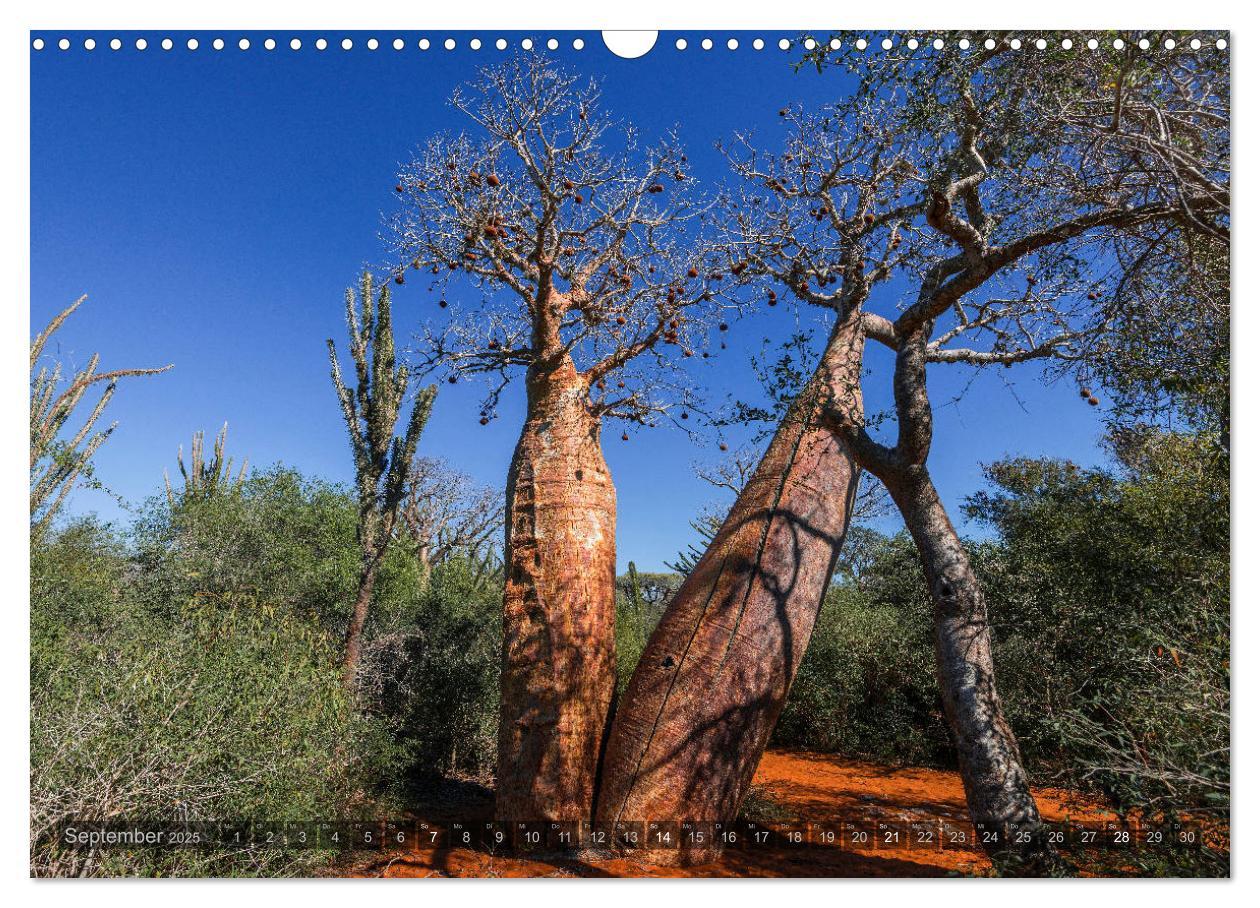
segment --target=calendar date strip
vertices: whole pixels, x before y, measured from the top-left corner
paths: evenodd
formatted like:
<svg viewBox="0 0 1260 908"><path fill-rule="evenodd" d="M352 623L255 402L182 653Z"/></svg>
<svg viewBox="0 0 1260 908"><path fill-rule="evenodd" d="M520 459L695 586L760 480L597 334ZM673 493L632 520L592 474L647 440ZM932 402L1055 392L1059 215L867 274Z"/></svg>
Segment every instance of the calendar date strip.
<svg viewBox="0 0 1260 908"><path fill-rule="evenodd" d="M970 823L945 820L809 823L710 822L645 820L603 824L544 821L475 821L439 823L418 820L266 822L155 822L115 820L64 822L54 833L58 846L74 849L163 849L250 850L254 849L403 850L470 848L505 854L556 853L585 849L616 851L690 849L784 850L819 848L858 851L903 850L970 850L1015 849L1032 844L1024 832L1011 833ZM1044 826L1050 844L1059 849L1159 849L1200 847L1203 831L1193 822L1173 822L1152 826L1122 820L1069 820Z"/></svg>

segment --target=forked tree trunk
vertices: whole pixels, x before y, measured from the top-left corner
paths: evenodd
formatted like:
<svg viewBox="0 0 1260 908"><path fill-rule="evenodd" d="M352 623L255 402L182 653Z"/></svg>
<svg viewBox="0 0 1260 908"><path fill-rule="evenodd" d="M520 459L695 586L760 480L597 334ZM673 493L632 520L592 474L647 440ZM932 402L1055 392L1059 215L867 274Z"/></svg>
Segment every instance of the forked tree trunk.
<svg viewBox="0 0 1260 908"><path fill-rule="evenodd" d="M556 368L531 367L527 379L528 412L509 472L506 520L506 563L496 815L501 820L588 821L593 811L596 773L615 685L615 492L600 446L600 420L589 411L587 383L567 357Z"/></svg>
<svg viewBox="0 0 1260 908"><path fill-rule="evenodd" d="M816 423L819 399L840 397L856 403L861 359L861 333L850 323L835 330L819 369L794 404L714 540L670 604L648 642L614 718L603 764L597 822L668 820L731 821L736 817L803 655L844 538L859 472L837 438ZM653 852L653 861L699 863L716 856L712 843L699 848L684 839L679 850Z"/></svg>
<svg viewBox="0 0 1260 908"><path fill-rule="evenodd" d="M1011 852L1031 871L1051 858L1038 809L1031 793L1014 734L1004 718L997 689L991 647L989 619L981 585L924 465L901 468L884 480L918 548L934 606L934 634L938 681L946 716L956 748L969 809L974 824L1000 834L998 841L982 843L990 853Z"/></svg>

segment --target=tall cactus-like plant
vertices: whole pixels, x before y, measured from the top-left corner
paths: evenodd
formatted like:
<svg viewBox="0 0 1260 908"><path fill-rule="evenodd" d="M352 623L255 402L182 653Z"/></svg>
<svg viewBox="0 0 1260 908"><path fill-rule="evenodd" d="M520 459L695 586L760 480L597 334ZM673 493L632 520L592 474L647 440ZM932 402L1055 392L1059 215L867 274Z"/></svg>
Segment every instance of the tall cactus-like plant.
<svg viewBox="0 0 1260 908"><path fill-rule="evenodd" d="M59 511L78 479L91 473L91 458L117 427L117 421L98 431L94 429L115 391L119 378L157 374L172 368L170 364L160 368L126 369L98 372L100 354L94 353L84 368L75 372L67 385L62 390L62 363L36 368L50 338L88 297L84 294L59 314L31 341L30 354L31 385L30 408L30 511L32 533L42 534ZM67 438L64 431L78 407L92 388L103 383L105 387L87 418L73 435Z"/></svg>
<svg viewBox="0 0 1260 908"><path fill-rule="evenodd" d="M633 623L635 649L638 653L646 642L647 634L644 621L645 611L645 603L640 575L634 562L630 561L627 569L625 590L626 597Z"/></svg>
<svg viewBox="0 0 1260 908"><path fill-rule="evenodd" d="M357 592L346 634L342 668L345 684L352 688L360 660L363 630L368 617L377 572L391 540L405 494L407 476L424 426L429 417L437 389L432 385L418 390L401 437L394 434L408 391L409 375L407 367L396 363L391 313L391 296L387 284L376 290L371 273L363 273L357 298L353 289L347 289L345 300L350 353L355 367L356 386L350 390L343 379L335 342L328 339L331 375L351 441L359 509L358 538L362 557Z"/></svg>
<svg viewBox="0 0 1260 908"><path fill-rule="evenodd" d="M243 483L248 467L248 459L244 460L238 473L233 477L232 473L233 459L225 456L227 430L229 425L225 422L215 439L211 457L207 461L204 451L204 431L194 432L189 463L185 462L182 444L177 455L177 464L185 485L178 496L172 487L169 475L164 471L165 486L169 504L173 509L178 501L190 498L208 498L218 493L238 487Z"/></svg>

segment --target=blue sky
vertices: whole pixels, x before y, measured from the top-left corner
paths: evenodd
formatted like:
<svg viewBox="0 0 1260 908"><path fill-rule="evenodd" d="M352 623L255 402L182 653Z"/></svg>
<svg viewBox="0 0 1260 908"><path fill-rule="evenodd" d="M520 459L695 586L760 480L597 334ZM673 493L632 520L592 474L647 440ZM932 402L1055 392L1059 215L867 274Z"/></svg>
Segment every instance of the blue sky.
<svg viewBox="0 0 1260 908"><path fill-rule="evenodd" d="M363 264L384 262L380 213L392 209L396 168L426 136L466 125L446 103L451 90L501 54L486 33L482 51L468 50L466 33L455 51L416 49L417 33L380 33L381 49L367 50L368 33L356 33L354 50L314 50L315 33L298 33L304 48L263 50L264 33L247 33L252 49L240 52L232 32L223 51L211 50L212 34L196 33L201 49L186 50L187 33L148 34L149 49L137 52L132 34L115 53L100 35L94 51L82 50L83 34L69 34L74 50L57 51L54 34L31 61L31 321L35 330L82 292L91 299L60 332L55 355L78 365L99 350L104 368L175 364L171 373L122 384L108 412L120 425L96 458L99 478L117 495L132 503L156 492L194 431L230 423L229 451L259 467L279 461L336 482L351 479L350 452L328 377L325 337L342 338L342 294ZM580 33L586 49L571 50L572 32L552 55L571 68L603 78L605 106L619 119L635 123L650 137L676 124L700 180L713 183L729 178L713 142L750 127L765 146L778 147L780 108L791 101L818 106L846 91L838 74L792 69L796 51L699 49L699 35L687 35L690 49L677 52L671 32L644 58L626 62L607 51L597 33ZM976 377L967 368L939 366L930 379L938 416L931 464L945 500L953 506L981 485L980 465L1008 454L1044 454L1097 463L1100 412L1082 405L1072 385L1044 386L1034 365ZM622 443L620 426L607 426L604 446L619 494L619 562L656 570L694 539L687 522L715 493L693 476L692 464L717 458L715 443L700 448L680 432L663 429ZM485 485L501 487L521 420L523 393L518 382L490 427L477 425L479 387L444 385L421 445L424 454L446 458ZM706 363L701 383L748 399L758 394L747 360L765 336L784 338L794 329L792 307L762 310L731 332L729 352ZM401 336L438 313L423 283L412 282L395 293L395 324ZM127 511L104 492L80 491L70 508L126 523ZM872 411L889 403L885 352L871 348L867 398ZM407 40L405 51L389 47L396 34ZM157 46L169 34L176 46L167 53ZM971 381L961 404L948 403Z"/></svg>

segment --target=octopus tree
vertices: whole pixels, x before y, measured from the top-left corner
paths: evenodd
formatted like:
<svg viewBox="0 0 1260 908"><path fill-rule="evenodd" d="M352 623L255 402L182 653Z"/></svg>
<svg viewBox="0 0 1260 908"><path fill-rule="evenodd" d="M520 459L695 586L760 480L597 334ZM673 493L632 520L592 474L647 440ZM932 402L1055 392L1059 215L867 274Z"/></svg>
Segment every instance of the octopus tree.
<svg viewBox="0 0 1260 908"><path fill-rule="evenodd" d="M403 282L408 264L440 289L470 302L441 326L426 328L419 347L426 367L445 371L450 382L473 376L489 380L480 421L495 419L501 394L523 370L527 411L507 479L503 655L496 815L503 819L586 820L592 815L597 769L614 693L615 491L601 448L601 428L610 418L643 428L671 419L687 420L691 397L680 360L707 355L708 320L722 305L723 270L699 238L700 212L686 156L673 134L646 145L633 128L615 126L600 108L599 89L532 55L482 71L477 82L456 92L451 103L469 119L469 133L433 138L400 173L397 187L402 205L392 224Z"/></svg>
<svg viewBox="0 0 1260 908"><path fill-rule="evenodd" d="M785 107L781 112L788 134L783 152L765 155L741 137L730 152L745 187L723 204L723 215L746 266L741 276L825 312L832 331L805 392L817 428L843 453L809 478L818 498L834 496L833 513L847 512L856 463L885 484L916 542L933 603L938 680L973 820L993 832L996 851L1015 845L1026 869L1050 859L1015 737L1003 717L994 674L984 594L927 469L934 413L927 391L928 365L953 363L982 368L1046 359L1052 374L1077 371L1142 299L1133 289L1171 267L1193 268L1181 236L1228 245L1228 61L1214 50L1198 54L1180 42L1172 50L1147 53L1128 35L1096 52L1021 54L1005 35L968 54L957 35L945 35L943 49L899 47L871 58L855 51L851 35L841 56L858 82L851 96L816 115ZM684 791L697 819L731 820L747 788L810 633L818 586L775 587L778 622L748 624L744 608L722 615L727 638L745 645L715 661L703 627L714 606L681 593L672 602L632 682L610 738L602 816L665 815ZM867 341L894 351L892 437L883 439L863 408L860 380ZM834 535L798 533L779 554L793 568L834 558ZM724 561L720 536L696 569ZM761 493L750 483L734 507L732 518ZM705 860L709 849L683 850L682 860ZM773 585L781 575L760 571L753 578ZM837 62L824 43L819 66Z"/></svg>

